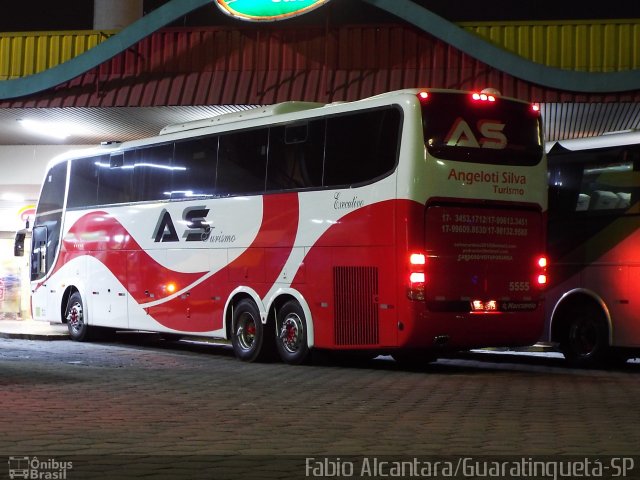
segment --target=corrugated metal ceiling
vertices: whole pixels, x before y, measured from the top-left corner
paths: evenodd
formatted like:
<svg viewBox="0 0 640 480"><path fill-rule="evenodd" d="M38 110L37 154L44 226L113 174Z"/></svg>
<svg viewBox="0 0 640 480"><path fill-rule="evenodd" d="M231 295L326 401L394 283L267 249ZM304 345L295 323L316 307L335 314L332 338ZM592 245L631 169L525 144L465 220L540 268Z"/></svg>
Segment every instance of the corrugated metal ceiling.
<svg viewBox="0 0 640 480"><path fill-rule="evenodd" d="M245 110L253 106L183 106L161 107L63 108L22 108L0 109L0 145L60 144L79 145L88 145L97 144L103 141L126 141L156 135L166 125L202 119L234 111ZM640 130L640 104L632 103L542 103L541 108L546 140L550 141L570 138L579 138L598 135L608 132ZM29 119L42 121L61 121L85 126L89 132L79 135L73 135L64 140L54 140L42 134L25 130L19 123L19 119Z"/></svg>
<svg viewBox="0 0 640 480"><path fill-rule="evenodd" d="M216 106L144 107L82 108L73 107L67 108L20 108L0 109L0 145L62 144L77 145L93 145L105 141L125 141L157 135L166 125L203 119L222 114L251 108L254 106L234 105L214 105ZM42 122L54 121L79 125L87 129L86 133L71 136L63 140L52 139L43 132L34 132L26 130L18 121L26 119Z"/></svg>
<svg viewBox="0 0 640 480"><path fill-rule="evenodd" d="M541 104L541 110L545 131L545 138L549 141L573 138L581 138L599 135L610 132L616 132L632 130L640 130L640 103L622 102L624 103L551 103Z"/></svg>

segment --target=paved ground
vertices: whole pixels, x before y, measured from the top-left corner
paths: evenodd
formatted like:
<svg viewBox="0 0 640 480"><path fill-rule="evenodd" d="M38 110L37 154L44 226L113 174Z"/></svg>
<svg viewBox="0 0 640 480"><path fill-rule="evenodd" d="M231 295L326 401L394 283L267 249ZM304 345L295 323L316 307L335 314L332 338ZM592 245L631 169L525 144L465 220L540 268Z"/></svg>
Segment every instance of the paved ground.
<svg viewBox="0 0 640 480"><path fill-rule="evenodd" d="M35 340L63 340L68 339L68 330L66 325L45 322L28 319L23 320L17 319L4 319L0 318L0 338L24 339Z"/></svg>
<svg viewBox="0 0 640 480"><path fill-rule="evenodd" d="M5 455L7 470L0 464L0 479L27 457L42 472L51 474L62 462L71 461L73 468L66 470L67 478L299 478L328 471L306 470L309 456L325 463L325 457L348 470L351 454L358 469L363 458L382 456L392 460L494 455L511 459L541 455L626 456L638 454L640 442L640 363L632 363L618 371L584 371L568 369L554 356L526 357L487 354L442 360L422 371L404 370L385 357L361 365L341 365L323 358L312 365L296 367L279 364L248 364L237 361L228 347L203 344L164 342L153 335L126 334L109 343L84 343L0 338L0 461ZM640 458L635 459L636 475L640 470Z"/></svg>

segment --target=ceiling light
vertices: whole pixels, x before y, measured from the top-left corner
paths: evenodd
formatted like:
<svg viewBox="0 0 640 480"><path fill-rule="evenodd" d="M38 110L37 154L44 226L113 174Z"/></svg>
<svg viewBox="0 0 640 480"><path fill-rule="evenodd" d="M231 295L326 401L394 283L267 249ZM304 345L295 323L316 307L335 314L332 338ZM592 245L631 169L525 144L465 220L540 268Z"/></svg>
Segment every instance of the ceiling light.
<svg viewBox="0 0 640 480"><path fill-rule="evenodd" d="M25 200L24 196L18 193L6 192L5 194L4 192L0 198L4 201L21 202Z"/></svg>
<svg viewBox="0 0 640 480"><path fill-rule="evenodd" d="M46 121L42 121L26 119L21 119L17 121L26 129L34 133L59 139L65 139L72 135L78 135L88 133L87 129L77 124L65 122Z"/></svg>

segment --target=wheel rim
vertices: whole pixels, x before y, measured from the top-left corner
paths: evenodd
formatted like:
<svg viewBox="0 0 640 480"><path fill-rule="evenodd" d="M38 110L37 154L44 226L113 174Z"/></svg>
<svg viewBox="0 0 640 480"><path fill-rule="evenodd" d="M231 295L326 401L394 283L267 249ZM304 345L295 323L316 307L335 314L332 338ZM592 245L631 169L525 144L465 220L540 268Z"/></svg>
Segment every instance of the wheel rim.
<svg viewBox="0 0 640 480"><path fill-rule="evenodd" d="M256 335L256 324L255 320L251 314L245 312L239 316L237 324L236 336L239 344L243 350L249 350L254 346Z"/></svg>
<svg viewBox="0 0 640 480"><path fill-rule="evenodd" d="M84 324L83 319L83 310L81 302L75 302L69 309L68 313L66 318L69 326L70 326L74 333L79 333L83 327Z"/></svg>
<svg viewBox="0 0 640 480"><path fill-rule="evenodd" d="M569 339L571 347L575 353L582 357L587 357L593 354L597 347L598 343L598 329L594 322L588 319L583 319L573 323L569 333Z"/></svg>
<svg viewBox="0 0 640 480"><path fill-rule="evenodd" d="M297 353L301 348L303 339L304 325L301 318L296 313L290 313L283 321L279 337L285 350L290 353Z"/></svg>

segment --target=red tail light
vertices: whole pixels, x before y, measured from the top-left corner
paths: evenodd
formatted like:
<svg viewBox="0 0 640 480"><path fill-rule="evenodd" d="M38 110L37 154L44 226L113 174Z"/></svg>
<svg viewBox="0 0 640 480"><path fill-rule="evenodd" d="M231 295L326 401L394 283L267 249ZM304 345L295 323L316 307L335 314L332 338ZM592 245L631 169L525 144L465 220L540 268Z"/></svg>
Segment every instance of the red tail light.
<svg viewBox="0 0 640 480"><path fill-rule="evenodd" d="M409 256L409 278L408 297L412 300L421 301L425 299L425 285L427 280L425 271L426 261L426 257L424 253L411 253Z"/></svg>
<svg viewBox="0 0 640 480"><path fill-rule="evenodd" d="M496 100L496 96L492 94L488 93L481 92L479 93L473 93L471 98L475 101L490 102L495 102Z"/></svg>
<svg viewBox="0 0 640 480"><path fill-rule="evenodd" d="M546 256L539 256L536 261L537 270L536 279L536 283L539 288L544 288L548 281L547 275L547 271L548 261Z"/></svg>
<svg viewBox="0 0 640 480"><path fill-rule="evenodd" d="M413 265L425 265L426 263L426 258L424 254L420 253L414 253L410 255L410 264Z"/></svg>
<svg viewBox="0 0 640 480"><path fill-rule="evenodd" d="M429 93L426 91L420 91L417 95L417 97L421 100L419 101L424 101L428 99L429 97Z"/></svg>

